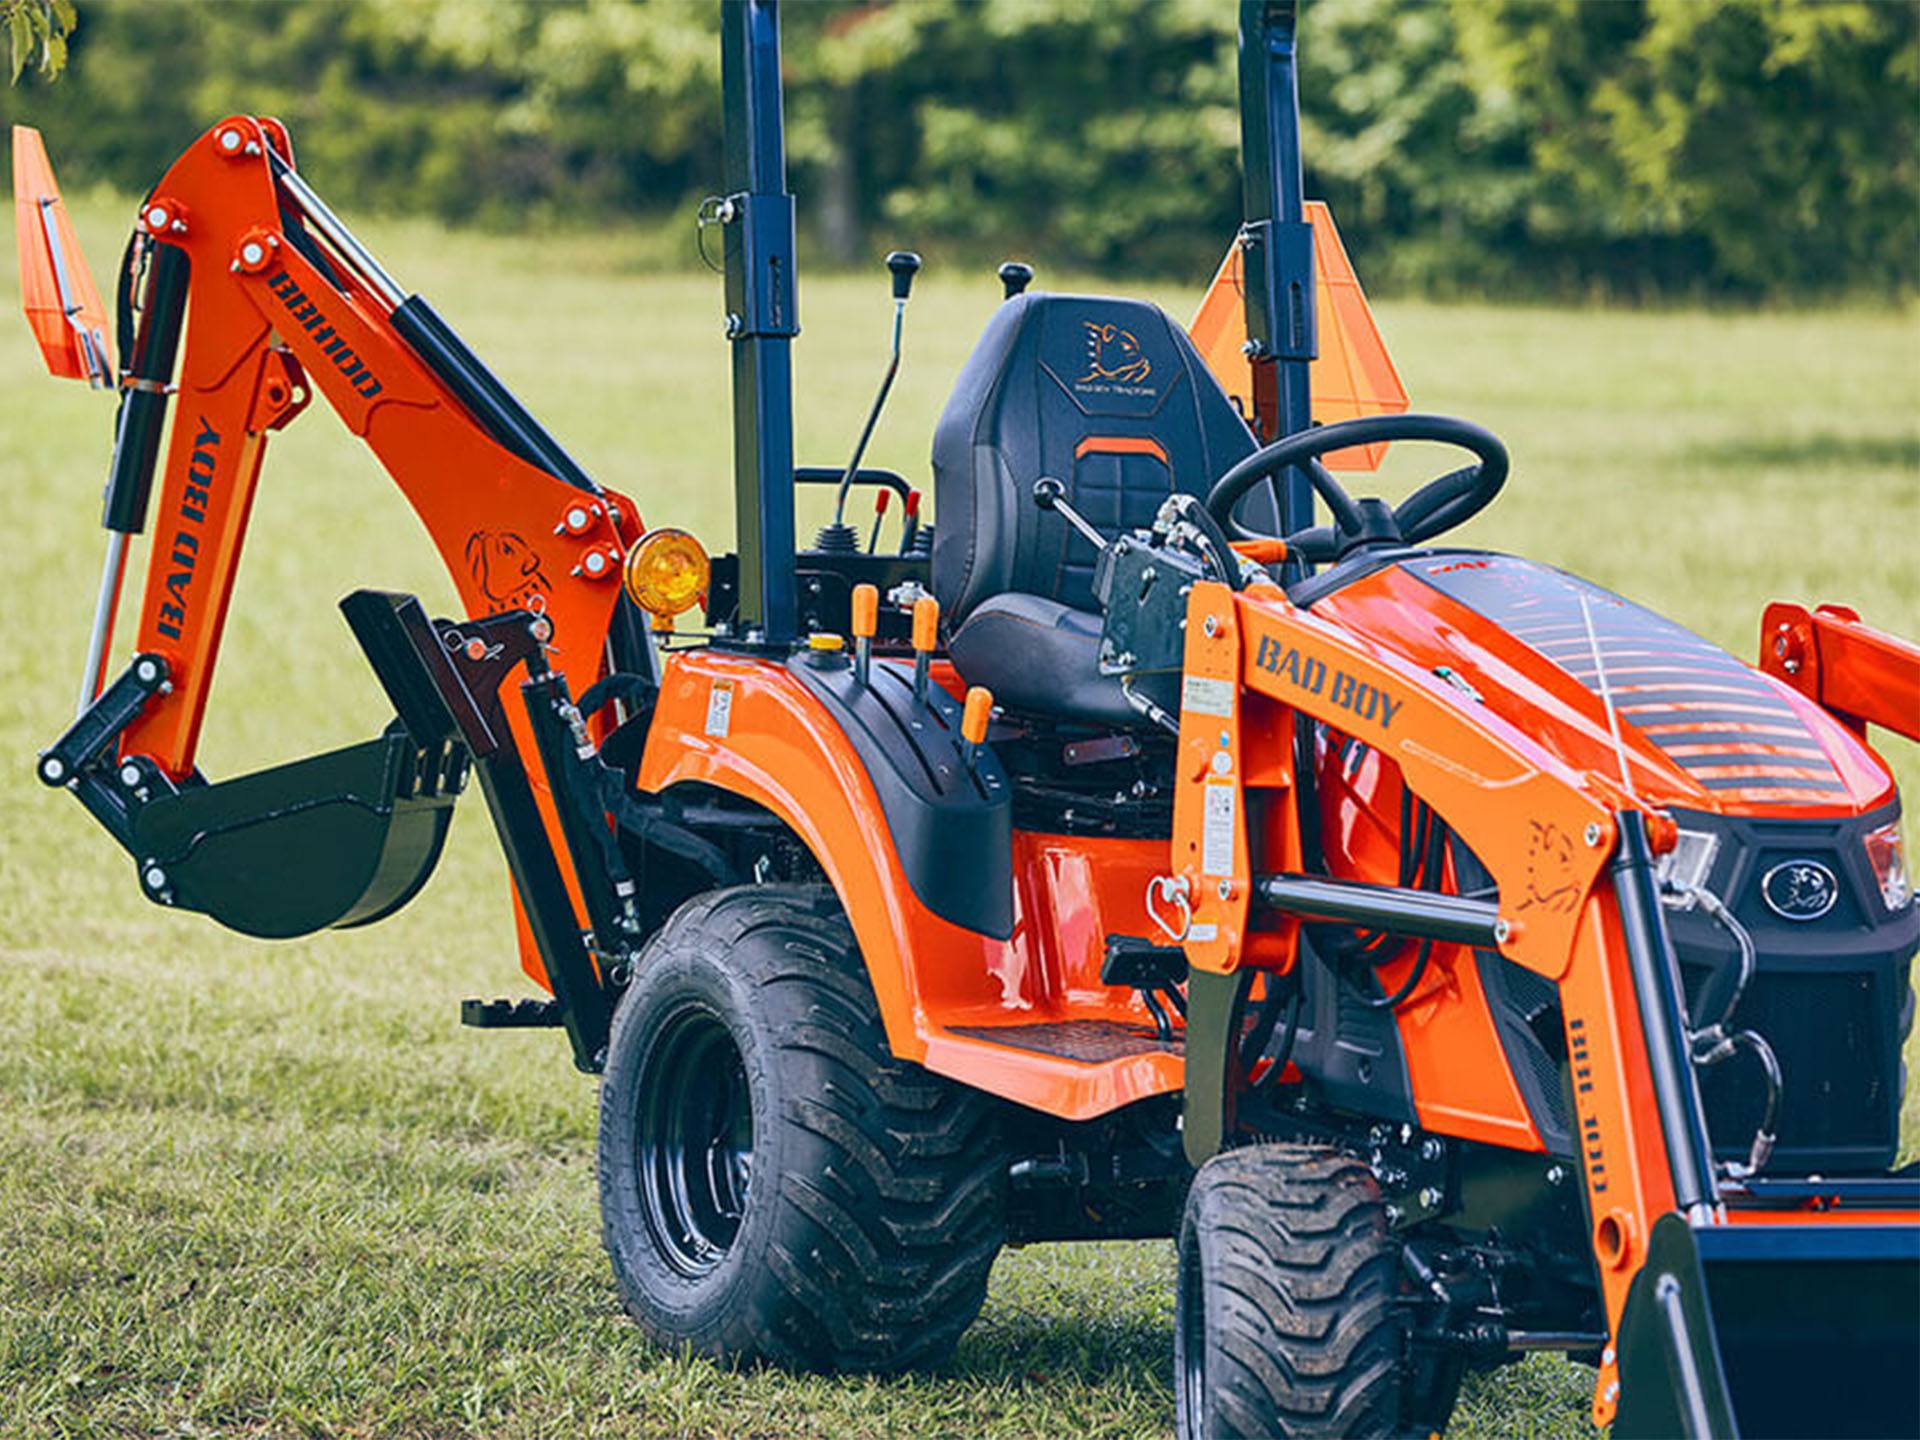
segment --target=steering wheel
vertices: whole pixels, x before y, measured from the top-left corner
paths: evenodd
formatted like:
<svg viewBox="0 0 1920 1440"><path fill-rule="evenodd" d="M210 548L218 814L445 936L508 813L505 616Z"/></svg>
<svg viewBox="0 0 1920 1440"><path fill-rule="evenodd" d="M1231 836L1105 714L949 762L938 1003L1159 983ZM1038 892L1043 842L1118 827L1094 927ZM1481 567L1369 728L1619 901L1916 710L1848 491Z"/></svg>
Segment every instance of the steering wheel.
<svg viewBox="0 0 1920 1440"><path fill-rule="evenodd" d="M1267 539L1237 523L1232 513L1239 500L1258 483L1291 468L1300 467L1332 513L1333 525L1309 527L1283 537L1290 553L1313 563L1333 562L1360 548L1422 543L1465 522L1486 507L1500 491L1510 470L1506 448L1492 433L1467 421L1436 415L1406 414L1365 417L1303 430L1264 447L1234 466L1213 485L1205 504L1210 515L1239 539ZM1342 448L1396 440L1432 441L1456 446L1475 455L1477 462L1432 479L1396 507L1374 497L1355 499L1317 458Z"/></svg>

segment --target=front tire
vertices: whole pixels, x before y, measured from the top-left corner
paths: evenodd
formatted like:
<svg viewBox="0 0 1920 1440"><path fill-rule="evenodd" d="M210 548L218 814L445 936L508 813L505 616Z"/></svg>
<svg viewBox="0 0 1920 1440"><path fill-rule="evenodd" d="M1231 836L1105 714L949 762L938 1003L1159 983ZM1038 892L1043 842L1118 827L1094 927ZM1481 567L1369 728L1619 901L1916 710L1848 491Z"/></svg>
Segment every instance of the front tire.
<svg viewBox="0 0 1920 1440"><path fill-rule="evenodd" d="M1409 1392L1406 1326L1397 1305L1401 1262L1376 1182L1366 1166L1342 1152L1312 1145L1268 1144L1227 1152L1206 1162L1193 1183L1181 1229L1175 1335L1176 1430L1182 1440L1223 1440L1227 1437L1285 1437L1289 1440L1372 1440L1416 1430L1413 1408L1432 1409ZM1420 1434L1444 1425L1445 1413L1418 1417Z"/></svg>
<svg viewBox="0 0 1920 1440"><path fill-rule="evenodd" d="M990 1100L891 1056L863 963L831 892L823 887L758 886L713 891L683 905L650 944L616 1015L601 1089L599 1172L604 1239L625 1306L654 1338L727 1362L765 1361L802 1369L887 1371L934 1363L949 1353L979 1311L1003 1235L1005 1166Z"/></svg>

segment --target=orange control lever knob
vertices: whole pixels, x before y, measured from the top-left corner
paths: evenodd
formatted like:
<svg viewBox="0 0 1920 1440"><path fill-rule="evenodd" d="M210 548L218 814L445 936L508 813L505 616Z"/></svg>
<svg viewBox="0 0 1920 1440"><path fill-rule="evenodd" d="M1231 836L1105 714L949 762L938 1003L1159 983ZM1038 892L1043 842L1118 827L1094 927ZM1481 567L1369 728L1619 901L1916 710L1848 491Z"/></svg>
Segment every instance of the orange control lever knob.
<svg viewBox="0 0 1920 1440"><path fill-rule="evenodd" d="M857 638L872 638L877 630L879 597L877 587L871 584L860 584L852 591L852 607L851 632Z"/></svg>
<svg viewBox="0 0 1920 1440"><path fill-rule="evenodd" d="M962 738L970 745L977 746L984 741L993 705L993 697L991 691L983 687L973 686L966 691L961 727Z"/></svg>
<svg viewBox="0 0 1920 1440"><path fill-rule="evenodd" d="M912 647L919 652L930 652L936 648L940 606L932 596L923 596L914 603L912 625Z"/></svg>

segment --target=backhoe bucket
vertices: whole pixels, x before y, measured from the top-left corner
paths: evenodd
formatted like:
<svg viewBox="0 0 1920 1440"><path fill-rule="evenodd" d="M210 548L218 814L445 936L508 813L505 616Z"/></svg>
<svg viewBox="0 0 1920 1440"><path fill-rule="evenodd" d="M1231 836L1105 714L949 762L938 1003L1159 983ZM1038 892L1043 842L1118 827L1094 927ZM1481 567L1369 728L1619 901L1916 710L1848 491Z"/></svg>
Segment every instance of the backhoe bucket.
<svg viewBox="0 0 1920 1440"><path fill-rule="evenodd" d="M1691 1227L1677 1214L1655 1224L1645 1265L1633 1283L1619 1330L1620 1403L1612 1434L1619 1440L1641 1437L1741 1437L1915 1437L1920 1426L1920 1224L1846 1221L1802 1211L1773 1222Z"/></svg>
<svg viewBox="0 0 1920 1440"><path fill-rule="evenodd" d="M268 938L289 938L325 928L367 924L399 909L424 885L439 857L468 758L461 747L420 749L397 724L380 738L217 784L194 787L154 801L139 812L132 829L143 886L150 895L180 908L200 911L236 931Z"/></svg>

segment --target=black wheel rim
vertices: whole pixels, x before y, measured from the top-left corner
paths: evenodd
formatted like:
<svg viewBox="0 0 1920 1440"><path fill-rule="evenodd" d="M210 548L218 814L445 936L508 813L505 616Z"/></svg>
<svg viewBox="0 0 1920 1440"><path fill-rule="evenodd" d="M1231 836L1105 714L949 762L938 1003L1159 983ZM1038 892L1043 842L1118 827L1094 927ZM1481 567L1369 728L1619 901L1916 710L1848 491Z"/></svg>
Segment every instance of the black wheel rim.
<svg viewBox="0 0 1920 1440"><path fill-rule="evenodd" d="M1204 1435L1205 1359L1207 1343L1203 1281L1197 1236L1191 1236L1181 1248L1177 1266L1177 1324L1179 1328L1179 1363L1176 1377L1183 1422L1182 1435L1198 1437Z"/></svg>
<svg viewBox="0 0 1920 1440"><path fill-rule="evenodd" d="M676 1271L693 1278L718 1267L736 1238L745 1209L751 1175L754 1131L751 1097L739 1048L719 1015L703 1006L688 1006L666 1018L647 1049L639 1075L636 1162L643 1213L656 1246Z"/></svg>

